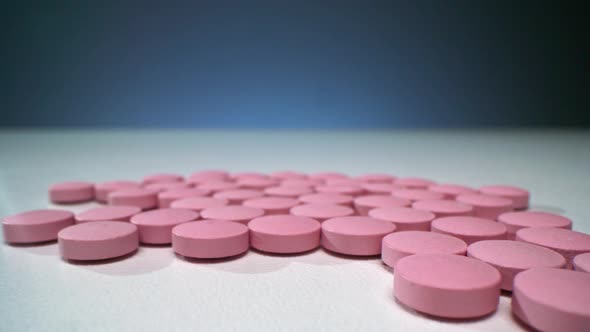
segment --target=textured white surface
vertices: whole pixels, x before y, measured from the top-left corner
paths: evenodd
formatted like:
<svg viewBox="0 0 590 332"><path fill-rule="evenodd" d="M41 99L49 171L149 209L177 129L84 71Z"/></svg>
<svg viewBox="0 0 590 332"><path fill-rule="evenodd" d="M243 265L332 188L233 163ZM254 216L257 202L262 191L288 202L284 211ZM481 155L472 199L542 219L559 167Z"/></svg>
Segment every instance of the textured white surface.
<svg viewBox="0 0 590 332"><path fill-rule="evenodd" d="M377 259L352 259L334 256L321 250L302 256L268 256L253 252L234 260L211 262L186 261L176 257L169 247L142 247L135 256L105 264L74 265L60 260L56 244L22 247L1 244L0 249L0 329L4 331L42 330L47 331L131 331L199 330L248 331L437 331L445 328L463 331L506 331L524 329L511 318L509 297L503 295L498 312L483 319L464 322L436 320L422 316L404 308L394 301L392 293L392 273ZM440 181L477 186L485 184L503 183L519 185L532 190L532 207L566 215L574 220L574 229L590 233L590 179L590 131L462 131L458 130L374 132L330 131L315 132L231 131L5 131L0 131L0 216L47 206L46 189L53 182L72 179L99 181L115 179L137 179L150 172L175 171L187 174L200 169L223 168L233 171L272 171L286 169L305 171L336 170L356 174L367 172L387 172L402 176L424 176ZM77 212L93 204L66 207Z"/></svg>

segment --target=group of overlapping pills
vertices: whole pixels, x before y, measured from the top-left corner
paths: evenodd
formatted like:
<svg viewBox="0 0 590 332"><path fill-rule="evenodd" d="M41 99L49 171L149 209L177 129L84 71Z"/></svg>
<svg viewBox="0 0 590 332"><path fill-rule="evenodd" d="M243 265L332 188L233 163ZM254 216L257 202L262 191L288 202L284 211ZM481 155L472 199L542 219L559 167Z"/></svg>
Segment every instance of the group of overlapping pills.
<svg viewBox="0 0 590 332"><path fill-rule="evenodd" d="M87 182L62 182L49 187L49 198L55 204L68 204L93 201L105 204L76 214L65 210L50 209L25 212L3 218L3 232L6 243L25 244L58 240L61 256L67 260L100 260L118 257L131 257L141 244L171 244L177 255L199 259L237 258L251 248L271 254L304 254L320 247L343 256L379 256L394 273L394 296L400 303L419 312L436 317L469 319L485 316L497 310L501 289L512 293L512 312L523 322L541 331L590 331L590 235L571 230L572 220L560 215L529 210L529 191L506 185L486 186L476 189L460 185L442 184L416 177L399 178L386 174L370 174L354 177L335 172L308 174L289 171L264 174L253 172L231 174L220 169L196 172L186 179L180 174L156 174L147 176L140 182L122 180L95 184Z"/></svg>

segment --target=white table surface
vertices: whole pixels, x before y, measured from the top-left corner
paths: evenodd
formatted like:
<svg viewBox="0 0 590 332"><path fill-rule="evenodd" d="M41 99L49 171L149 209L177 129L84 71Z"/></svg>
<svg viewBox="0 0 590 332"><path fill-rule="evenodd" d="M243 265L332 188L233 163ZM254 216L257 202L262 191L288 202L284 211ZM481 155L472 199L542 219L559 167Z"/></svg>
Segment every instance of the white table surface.
<svg viewBox="0 0 590 332"><path fill-rule="evenodd" d="M188 262L175 256L169 246L141 247L138 253L126 259L99 264L71 264L60 259L56 244L17 247L1 244L0 249L0 331L166 331L170 330L237 331L435 331L443 329L462 331L499 331L524 330L510 315L510 297L503 295L497 312L483 319L457 322L428 318L400 306L392 296L392 273L377 259L353 259L335 256L320 250L301 256L270 256L251 251L239 259L210 262ZM574 220L574 229L590 233L590 131L540 130L307 131L242 131L22 130L0 130L0 217L35 208L55 207L47 202L46 188L54 182L73 179L100 181L115 179L137 179L148 173L164 171L188 174L201 169L222 168L231 171L270 171L290 169L308 172L335 170L357 175L367 172L386 172L402 176L422 176L441 181L475 186L498 183L518 185L532 190L532 208L563 214ZM65 207L77 212L94 204Z"/></svg>

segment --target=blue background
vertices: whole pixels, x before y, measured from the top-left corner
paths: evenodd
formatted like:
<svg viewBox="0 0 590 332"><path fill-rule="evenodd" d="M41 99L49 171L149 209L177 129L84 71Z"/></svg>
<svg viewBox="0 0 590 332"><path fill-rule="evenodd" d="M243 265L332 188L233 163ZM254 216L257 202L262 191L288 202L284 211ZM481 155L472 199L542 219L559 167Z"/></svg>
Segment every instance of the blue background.
<svg viewBox="0 0 590 332"><path fill-rule="evenodd" d="M97 2L92 6L83 1L60 2L34 1L5 7L2 11L2 64L0 126L164 127L331 128L510 126L589 126L588 101L589 46L584 31L588 24L582 8L550 2L471 1L235 1L162 1L158 3L118 1L119 5Z"/></svg>

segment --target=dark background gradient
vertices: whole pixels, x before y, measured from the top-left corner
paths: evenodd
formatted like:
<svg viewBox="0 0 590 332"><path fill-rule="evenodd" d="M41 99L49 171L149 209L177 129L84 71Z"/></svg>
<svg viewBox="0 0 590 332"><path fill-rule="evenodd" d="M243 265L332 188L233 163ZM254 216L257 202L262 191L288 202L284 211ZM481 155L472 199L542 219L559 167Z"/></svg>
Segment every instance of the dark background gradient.
<svg viewBox="0 0 590 332"><path fill-rule="evenodd" d="M587 12L568 3L532 1L233 1L161 1L157 4L145 2L96 2L24 1L2 7L2 64L0 126L116 127L327 128L452 127L521 126L590 126L588 77L590 63Z"/></svg>

